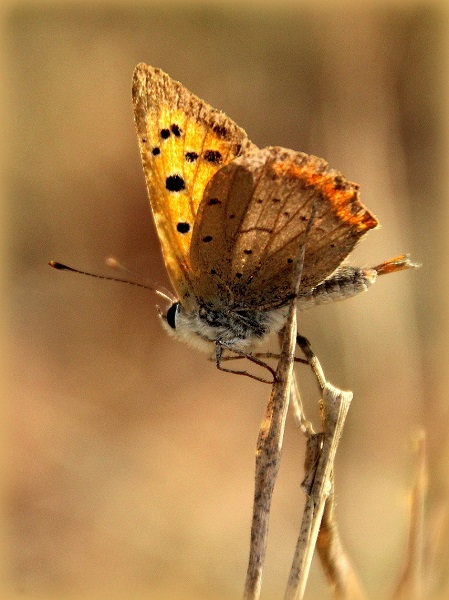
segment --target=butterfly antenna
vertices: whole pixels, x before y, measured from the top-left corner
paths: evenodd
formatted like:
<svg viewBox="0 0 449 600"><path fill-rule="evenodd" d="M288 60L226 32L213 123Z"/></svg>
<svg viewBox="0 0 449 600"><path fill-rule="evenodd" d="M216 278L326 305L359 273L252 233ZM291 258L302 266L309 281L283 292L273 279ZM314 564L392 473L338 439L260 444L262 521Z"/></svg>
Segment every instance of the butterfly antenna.
<svg viewBox="0 0 449 600"><path fill-rule="evenodd" d="M64 270L76 273L81 274L100 279L111 281L119 282L138 287L152 291L172 303L176 301L176 299L173 295L168 292L166 293L151 286L137 282L132 281L114 277L104 275L96 274L84 271L71 267L59 262L51 260L48 264L53 268L60 270Z"/></svg>
<svg viewBox="0 0 449 600"><path fill-rule="evenodd" d="M138 278L144 279L145 282L150 280L137 271L134 270L119 262L115 257L111 256L106 258L105 262L107 266L118 271L124 272ZM170 299L171 302L175 302L177 299L168 289L158 283L153 285L148 283L149 288L154 290L165 298Z"/></svg>

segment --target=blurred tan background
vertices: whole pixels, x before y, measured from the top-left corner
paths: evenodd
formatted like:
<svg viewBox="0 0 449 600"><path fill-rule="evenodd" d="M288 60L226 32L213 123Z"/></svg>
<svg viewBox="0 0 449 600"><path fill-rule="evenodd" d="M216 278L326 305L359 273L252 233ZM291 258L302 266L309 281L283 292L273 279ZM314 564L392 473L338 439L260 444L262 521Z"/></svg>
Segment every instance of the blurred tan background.
<svg viewBox="0 0 449 600"><path fill-rule="evenodd" d="M448 598L448 539L448 344L449 340L448 189L449 14L444 2L222 2L148 2L142 3L7 2L2 6L4 104L8 351L3 416L6 431L3 480L4 568L2 598L145 598L169 600L219 600L240 598L246 573L252 503L255 443L270 390L263 384L218 372L206 357L166 336L159 324L152 293L51 270L46 261L56 259L86 270L108 273L103 260L111 255L157 282L168 285L149 208L134 129L131 99L131 72L139 60L159 67L235 120L258 146L281 145L321 156L361 186L363 202L378 216L383 228L370 233L350 262L369 266L408 251L424 268L383 278L364 296L301 314L299 330L310 338L330 381L355 393L337 461L337 508L342 537L371 598L389 598L404 558L414 458L413 440L421 426L427 428L430 470L426 562L430 598ZM286 582L303 506L301 483L304 440L288 419L282 466L273 504L263 598L281 598ZM319 564L315 562L307 594L308 599L330 598ZM298 371L309 414L316 418L317 392L306 369Z"/></svg>

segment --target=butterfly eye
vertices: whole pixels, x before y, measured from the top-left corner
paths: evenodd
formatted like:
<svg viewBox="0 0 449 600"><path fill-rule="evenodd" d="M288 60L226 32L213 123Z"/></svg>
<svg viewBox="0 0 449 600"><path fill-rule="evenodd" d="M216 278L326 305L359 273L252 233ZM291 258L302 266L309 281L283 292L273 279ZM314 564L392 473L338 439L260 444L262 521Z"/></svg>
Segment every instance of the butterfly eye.
<svg viewBox="0 0 449 600"><path fill-rule="evenodd" d="M172 329L176 329L176 316L179 310L179 302L174 302L169 308L165 316L166 320L168 324Z"/></svg>

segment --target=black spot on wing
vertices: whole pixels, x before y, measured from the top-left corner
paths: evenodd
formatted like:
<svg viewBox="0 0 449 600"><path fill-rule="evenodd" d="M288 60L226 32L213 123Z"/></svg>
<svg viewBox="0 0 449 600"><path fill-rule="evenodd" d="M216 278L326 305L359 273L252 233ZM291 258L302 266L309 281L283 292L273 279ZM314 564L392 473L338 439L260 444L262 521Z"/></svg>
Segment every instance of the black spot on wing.
<svg viewBox="0 0 449 600"><path fill-rule="evenodd" d="M340 190L345 188L344 180L343 180L342 176L338 175L334 177L334 189L336 190Z"/></svg>
<svg viewBox="0 0 449 600"><path fill-rule="evenodd" d="M177 231L180 233L185 234L189 232L190 228L190 224L186 222L178 222L177 227Z"/></svg>
<svg viewBox="0 0 449 600"><path fill-rule="evenodd" d="M223 138L226 138L228 135L228 131L226 127L222 125L216 124L212 126L212 128L214 132L215 133L219 136Z"/></svg>
<svg viewBox="0 0 449 600"><path fill-rule="evenodd" d="M181 176L176 174L177 175L171 175L166 178L166 189L169 191L174 192L178 192L184 189L185 189L185 184L184 180Z"/></svg>
<svg viewBox="0 0 449 600"><path fill-rule="evenodd" d="M165 128L160 131L160 135L162 139L168 139L170 136L170 130Z"/></svg>
<svg viewBox="0 0 449 600"><path fill-rule="evenodd" d="M154 147L156 148L153 148L152 153L155 157L156 156L160 154L160 149L159 147Z"/></svg>
<svg viewBox="0 0 449 600"><path fill-rule="evenodd" d="M177 124L172 124L170 128L171 130L171 131L175 137L180 137L182 132L182 131L180 128Z"/></svg>
<svg viewBox="0 0 449 600"><path fill-rule="evenodd" d="M221 153L217 150L206 150L203 155L204 159L208 162L215 164L220 164L222 161L222 157Z"/></svg>
<svg viewBox="0 0 449 600"><path fill-rule="evenodd" d="M199 156L196 152L192 151L188 151L190 152L186 152L185 157L188 162L193 162L198 159L198 155Z"/></svg>

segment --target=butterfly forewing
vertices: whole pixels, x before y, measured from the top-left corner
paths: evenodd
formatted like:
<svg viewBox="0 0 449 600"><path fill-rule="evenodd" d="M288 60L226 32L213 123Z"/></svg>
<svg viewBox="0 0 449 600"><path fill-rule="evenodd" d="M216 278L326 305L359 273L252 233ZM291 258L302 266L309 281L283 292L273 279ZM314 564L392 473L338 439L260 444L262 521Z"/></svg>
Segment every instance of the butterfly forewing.
<svg viewBox="0 0 449 600"><path fill-rule="evenodd" d="M151 205L168 272L176 292L185 305L189 304L189 291L192 285L189 258L193 224L207 184L213 175L237 156L255 147L248 139L244 131L222 113L214 109L188 91L182 84L173 80L161 70L140 63L135 69L133 81L133 99L136 125L144 171Z"/></svg>
<svg viewBox="0 0 449 600"><path fill-rule="evenodd" d="M357 186L345 180L339 172L329 169L326 161L301 153L275 147L252 152L235 160L216 174L209 183L197 216L192 241L191 258L196 296L212 304L221 303L236 307L267 309L285 304L293 292L296 261L300 255L302 244L306 242L306 251L299 293L305 293L329 276L348 255L362 235L377 225L377 220L359 201ZM313 224L305 241L305 233L313 208L314 212Z"/></svg>

